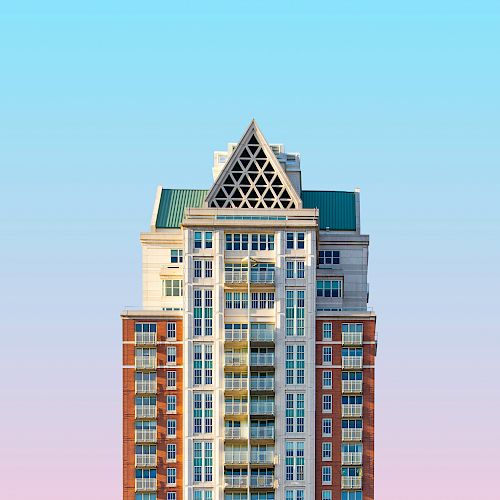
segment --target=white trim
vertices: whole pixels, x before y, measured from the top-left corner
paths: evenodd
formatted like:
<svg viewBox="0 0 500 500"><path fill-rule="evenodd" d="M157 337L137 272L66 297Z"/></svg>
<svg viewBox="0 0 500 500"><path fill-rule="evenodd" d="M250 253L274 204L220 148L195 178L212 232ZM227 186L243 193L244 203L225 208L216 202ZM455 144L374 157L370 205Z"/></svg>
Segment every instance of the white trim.
<svg viewBox="0 0 500 500"><path fill-rule="evenodd" d="M155 231L156 229L156 222L158 214L159 206L161 198L163 187L160 185L158 185L156 191L155 199L153 209L152 215L150 223L151 231Z"/></svg>

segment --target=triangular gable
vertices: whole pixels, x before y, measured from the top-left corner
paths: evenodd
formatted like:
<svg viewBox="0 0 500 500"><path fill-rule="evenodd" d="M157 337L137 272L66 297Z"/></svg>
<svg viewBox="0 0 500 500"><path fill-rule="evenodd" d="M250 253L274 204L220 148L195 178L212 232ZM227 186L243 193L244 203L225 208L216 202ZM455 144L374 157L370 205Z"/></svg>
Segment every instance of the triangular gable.
<svg viewBox="0 0 500 500"><path fill-rule="evenodd" d="M263 136L253 119L247 130L228 160L224 168L209 192L205 201L207 207L222 208L277 208L282 209L302 207L302 202L286 173Z"/></svg>

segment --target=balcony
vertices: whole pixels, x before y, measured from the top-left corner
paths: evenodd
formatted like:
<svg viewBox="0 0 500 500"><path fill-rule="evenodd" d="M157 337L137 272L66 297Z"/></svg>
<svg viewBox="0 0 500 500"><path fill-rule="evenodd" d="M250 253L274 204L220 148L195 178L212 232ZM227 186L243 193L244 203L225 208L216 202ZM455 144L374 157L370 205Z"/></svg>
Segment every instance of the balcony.
<svg viewBox="0 0 500 500"><path fill-rule="evenodd" d="M250 414L253 415L274 415L274 402L260 402L258 403L251 403L250 408Z"/></svg>
<svg viewBox="0 0 500 500"><path fill-rule="evenodd" d="M274 343L275 335L274 329L251 329L250 334L250 342L269 342Z"/></svg>
<svg viewBox="0 0 500 500"><path fill-rule="evenodd" d="M362 346L363 342L363 333L359 332L355 332L350 333L342 333L342 345L357 346Z"/></svg>
<svg viewBox="0 0 500 500"><path fill-rule="evenodd" d="M341 484L341 488L344 489L361 489L362 487L362 478L360 477L343 476L341 479L342 479Z"/></svg>
<svg viewBox="0 0 500 500"><path fill-rule="evenodd" d="M157 431L155 430L136 430L135 433L135 442L138 443L156 443L157 441Z"/></svg>
<svg viewBox="0 0 500 500"><path fill-rule="evenodd" d="M157 392L157 385L156 381L136 381L135 384L135 392L139 394L156 394Z"/></svg>
<svg viewBox="0 0 500 500"><path fill-rule="evenodd" d="M135 343L138 345L156 346L156 333L154 332L136 332L135 335Z"/></svg>
<svg viewBox="0 0 500 500"><path fill-rule="evenodd" d="M155 454L138 454L136 455L135 456L135 462L136 466L143 467L155 467L157 464L157 455Z"/></svg>
<svg viewBox="0 0 500 500"><path fill-rule="evenodd" d="M225 341L228 342L246 342L248 339L248 330L246 329L233 329L229 330L225 330Z"/></svg>
<svg viewBox="0 0 500 500"><path fill-rule="evenodd" d="M230 354L226 353L224 358L225 366L231 367L246 366L248 365L248 356L245 354Z"/></svg>
<svg viewBox="0 0 500 500"><path fill-rule="evenodd" d="M225 390L228 391L238 391L247 390L248 388L248 379L246 378L225 378Z"/></svg>
<svg viewBox="0 0 500 500"><path fill-rule="evenodd" d="M230 284L248 284L248 270L228 270L230 271L225 271L224 275L224 279L225 283Z"/></svg>
<svg viewBox="0 0 500 500"><path fill-rule="evenodd" d="M346 404L342 405L342 417L361 417L362 415L362 404Z"/></svg>
<svg viewBox="0 0 500 500"><path fill-rule="evenodd" d="M260 270L252 269L250 275L250 279L251 283L260 284L274 284L275 280L275 270Z"/></svg>
<svg viewBox="0 0 500 500"><path fill-rule="evenodd" d="M255 391L274 391L274 378L251 378L250 381L250 390Z"/></svg>
<svg viewBox="0 0 500 500"><path fill-rule="evenodd" d="M248 486L248 476L240 475L225 475L224 478L225 488L247 488Z"/></svg>
<svg viewBox="0 0 500 500"><path fill-rule="evenodd" d="M342 452L341 455L342 465L361 465L362 463L362 453L360 452Z"/></svg>
<svg viewBox="0 0 500 500"><path fill-rule="evenodd" d="M248 284L249 275L250 277L250 283L257 284L274 284L275 280L275 270L263 270L253 269L250 271L250 275L247 269L243 270L226 270L224 274L224 282L227 284Z"/></svg>
<svg viewBox="0 0 500 500"><path fill-rule="evenodd" d="M157 482L156 478L136 478L135 481L135 490L139 492L145 492L156 491L157 489Z"/></svg>
<svg viewBox="0 0 500 500"><path fill-rule="evenodd" d="M274 439L275 434L274 429L274 427L251 427L250 430L250 439L256 439L256 440L260 439L267 440Z"/></svg>
<svg viewBox="0 0 500 500"><path fill-rule="evenodd" d="M248 451L227 451L226 449L224 457L225 464L230 465L239 465L248 463Z"/></svg>
<svg viewBox="0 0 500 500"><path fill-rule="evenodd" d="M154 405L145 405L141 406L136 406L135 409L135 417L138 418L156 418L156 406Z"/></svg>
<svg viewBox="0 0 500 500"><path fill-rule="evenodd" d="M342 441L361 441L362 439L362 429L352 428L353 429L348 428L346 429L342 429Z"/></svg>
<svg viewBox="0 0 500 500"><path fill-rule="evenodd" d="M342 359L342 368L349 369L362 369L363 358L360 356L343 356Z"/></svg>
<svg viewBox="0 0 500 500"><path fill-rule="evenodd" d="M342 383L342 393L362 393L362 389L363 389L361 380L343 380Z"/></svg>
<svg viewBox="0 0 500 500"><path fill-rule="evenodd" d="M136 369L156 369L157 364L156 363L156 359L158 359L154 356L149 356L145 357L136 357L135 364Z"/></svg>
<svg viewBox="0 0 500 500"><path fill-rule="evenodd" d="M247 439L246 433L244 433L242 428L240 427L225 427L224 432L224 436L226 440L236 440Z"/></svg>
<svg viewBox="0 0 500 500"><path fill-rule="evenodd" d="M255 366L274 367L274 353L269 353L261 354L251 353L250 358L250 366L257 367Z"/></svg>
<svg viewBox="0 0 500 500"><path fill-rule="evenodd" d="M251 477L250 475L250 487L253 488L273 488L274 486L274 476L272 475L264 475L260 476L256 475L252 475Z"/></svg>
<svg viewBox="0 0 500 500"><path fill-rule="evenodd" d="M250 458L251 464L273 465L275 456L274 451L251 451L251 456Z"/></svg>
<svg viewBox="0 0 500 500"><path fill-rule="evenodd" d="M246 415L248 412L248 403L225 403L225 414L228 415Z"/></svg>

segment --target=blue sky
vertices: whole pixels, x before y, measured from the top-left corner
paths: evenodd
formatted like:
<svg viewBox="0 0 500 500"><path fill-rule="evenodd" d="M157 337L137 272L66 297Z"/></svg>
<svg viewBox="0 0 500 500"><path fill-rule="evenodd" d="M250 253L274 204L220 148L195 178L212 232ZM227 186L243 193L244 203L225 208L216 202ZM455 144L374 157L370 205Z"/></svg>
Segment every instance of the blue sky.
<svg viewBox="0 0 500 500"><path fill-rule="evenodd" d="M499 281L500 89L500 3L480 2L177 2L175 6L162 2L16 2L0 6L0 215L3 244L0 248L4 352L11 353L2 365L2 396L17 411L0 416L5 452L0 471L12 480L33 469L42 488L55 487L54 468L65 471L70 482L86 475L80 498L88 498L98 486L107 498L119 498L120 336L118 315L122 307L140 302L140 252L137 234L148 227L156 185L205 188L210 186L212 152L239 138L253 116L268 139L301 153L304 188L361 189L362 229L371 235L370 264L371 300L379 315L377 446L377 490L379 498L400 500L404 484L417 484L404 498L478 498L489 493L487 487L474 479L498 471L499 430L489 427L486 440L477 440L478 403L500 414L494 354L500 347L496 314ZM58 422L49 416L53 405L60 405ZM13 489L9 498L30 498ZM102 408L97 422L91 408ZM79 433L67 422L78 420ZM33 423L33 407L41 409Z"/></svg>

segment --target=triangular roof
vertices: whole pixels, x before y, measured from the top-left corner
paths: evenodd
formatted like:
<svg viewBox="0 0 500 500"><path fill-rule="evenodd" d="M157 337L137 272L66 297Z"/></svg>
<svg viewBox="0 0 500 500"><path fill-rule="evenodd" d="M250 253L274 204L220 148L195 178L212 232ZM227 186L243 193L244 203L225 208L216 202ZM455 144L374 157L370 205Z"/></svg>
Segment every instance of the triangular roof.
<svg viewBox="0 0 500 500"><path fill-rule="evenodd" d="M302 201L282 166L277 159L254 120L253 119L245 133L227 161L225 166L210 190L205 200L205 205L209 207L222 208L278 208L282 209L293 208L302 208Z"/></svg>

